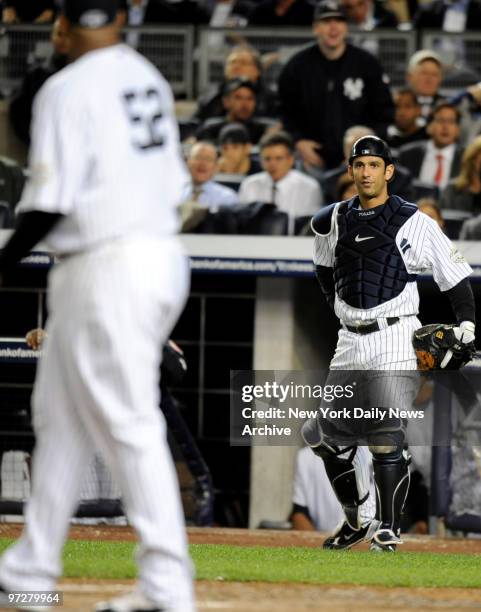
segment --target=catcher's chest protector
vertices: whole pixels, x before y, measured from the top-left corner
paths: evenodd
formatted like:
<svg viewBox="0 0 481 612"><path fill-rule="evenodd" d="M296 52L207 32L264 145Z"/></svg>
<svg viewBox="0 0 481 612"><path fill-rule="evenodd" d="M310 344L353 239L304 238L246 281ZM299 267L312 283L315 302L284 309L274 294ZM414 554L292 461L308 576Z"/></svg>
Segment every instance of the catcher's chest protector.
<svg viewBox="0 0 481 612"><path fill-rule="evenodd" d="M386 204L373 209L365 210L354 208L354 199L341 204L338 209L337 219L338 227L338 238L335 250L334 273L335 290L338 296L350 306L361 309L370 309L394 298L402 292L407 282L416 280L416 276L408 273L395 240L398 232L403 225L417 210L416 206L408 203L396 196L391 196Z"/></svg>

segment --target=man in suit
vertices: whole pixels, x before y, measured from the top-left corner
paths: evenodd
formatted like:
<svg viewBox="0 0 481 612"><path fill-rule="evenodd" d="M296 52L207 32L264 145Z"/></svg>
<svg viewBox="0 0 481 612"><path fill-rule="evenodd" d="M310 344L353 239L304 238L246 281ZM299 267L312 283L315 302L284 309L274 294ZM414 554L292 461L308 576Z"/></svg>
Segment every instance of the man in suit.
<svg viewBox="0 0 481 612"><path fill-rule="evenodd" d="M398 160L402 165L407 167L415 178L425 184L443 189L451 179L459 173L462 154L462 150L458 143L460 132L461 115L457 107L447 102L439 102L428 119L427 130L429 140L412 143L402 146L399 150Z"/></svg>

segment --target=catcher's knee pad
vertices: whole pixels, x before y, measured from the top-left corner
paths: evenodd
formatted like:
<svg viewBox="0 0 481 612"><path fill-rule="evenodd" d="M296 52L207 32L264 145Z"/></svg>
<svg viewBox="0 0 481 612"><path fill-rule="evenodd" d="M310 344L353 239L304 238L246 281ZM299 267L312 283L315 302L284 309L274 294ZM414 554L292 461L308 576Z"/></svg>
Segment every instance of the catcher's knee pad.
<svg viewBox="0 0 481 612"><path fill-rule="evenodd" d="M357 451L357 446L344 448L333 447L323 444L312 449L315 453L323 459L326 471L335 493L344 510L348 524L354 529L359 529L361 527L359 513L359 507L366 501L369 496L369 488L365 491L360 491L356 474L356 468L353 461Z"/></svg>
<svg viewBox="0 0 481 612"><path fill-rule="evenodd" d="M399 537L401 518L409 487L410 477L409 467L410 459L408 452L400 447L395 448L390 452L377 452L371 447L373 454L373 462L376 487L377 507L376 518L381 521L384 528L389 528Z"/></svg>
<svg viewBox="0 0 481 612"><path fill-rule="evenodd" d="M370 444L369 449L373 455L381 455L386 456L396 452L396 447L394 446L390 446L386 445L386 446L371 445Z"/></svg>
<svg viewBox="0 0 481 612"><path fill-rule="evenodd" d="M403 448L405 437L404 431L401 423L397 431L378 433L372 433L367 436L367 440L370 451L374 454L378 454L384 456L397 451L399 453Z"/></svg>

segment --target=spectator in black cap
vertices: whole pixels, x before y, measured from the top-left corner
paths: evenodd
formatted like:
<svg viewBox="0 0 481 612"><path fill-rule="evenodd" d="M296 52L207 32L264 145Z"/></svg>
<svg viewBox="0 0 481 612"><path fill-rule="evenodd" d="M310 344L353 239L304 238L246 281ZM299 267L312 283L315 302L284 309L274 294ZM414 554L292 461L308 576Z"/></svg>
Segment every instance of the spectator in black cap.
<svg viewBox="0 0 481 612"><path fill-rule="evenodd" d="M220 131L218 141L220 152L217 169L219 173L236 174L245 176L253 174L261 171L261 167L258 161L251 158L251 151L252 147L249 134L245 126L239 123L231 123L224 126Z"/></svg>
<svg viewBox="0 0 481 612"><path fill-rule="evenodd" d="M306 169L314 174L322 174L322 170L336 167L343 159L343 136L347 128L356 124L366 124L383 137L394 115L393 103L386 77L378 60L371 54L346 42L348 31L345 15L337 0L323 0L315 7L313 30L318 40L294 55L284 68L279 78L279 93L281 109L281 117L284 127L293 137Z"/></svg>
<svg viewBox="0 0 481 612"><path fill-rule="evenodd" d="M217 141L220 131L224 126L234 122L238 122L245 126L249 134L251 143L257 144L267 128L274 125L276 121L263 118L255 117L256 104L257 100L257 87L255 83L243 78L230 80L226 85L223 100L223 105L226 112L225 116L221 117L215 117L204 122L199 128L196 133L197 140L206 140Z"/></svg>

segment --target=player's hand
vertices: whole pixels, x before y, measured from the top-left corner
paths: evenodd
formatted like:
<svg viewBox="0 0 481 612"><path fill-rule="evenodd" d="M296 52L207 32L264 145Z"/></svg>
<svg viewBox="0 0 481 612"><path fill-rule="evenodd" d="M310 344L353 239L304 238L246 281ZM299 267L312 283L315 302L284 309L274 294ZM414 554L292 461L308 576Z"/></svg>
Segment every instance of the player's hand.
<svg viewBox="0 0 481 612"><path fill-rule="evenodd" d="M39 350L44 340L47 336L46 332L42 328L38 328L29 331L26 335L25 340L29 347L35 350Z"/></svg>
<svg viewBox="0 0 481 612"><path fill-rule="evenodd" d="M296 142L296 148L298 152L301 156L303 161L308 165L319 167L321 168L324 167L324 161L319 154L319 149L321 149L321 145L317 142L312 140L303 139Z"/></svg>
<svg viewBox="0 0 481 612"><path fill-rule="evenodd" d="M464 344L469 344L475 340L475 324L470 321L462 321L458 327L453 328L453 331L456 337L456 339Z"/></svg>

